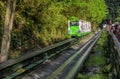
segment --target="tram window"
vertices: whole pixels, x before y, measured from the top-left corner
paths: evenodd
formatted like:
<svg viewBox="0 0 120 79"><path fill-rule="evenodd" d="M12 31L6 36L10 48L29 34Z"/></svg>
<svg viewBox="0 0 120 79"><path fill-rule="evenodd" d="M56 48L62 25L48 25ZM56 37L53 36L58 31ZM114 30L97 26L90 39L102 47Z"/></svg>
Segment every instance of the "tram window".
<svg viewBox="0 0 120 79"><path fill-rule="evenodd" d="M70 26L79 26L79 22L70 22Z"/></svg>

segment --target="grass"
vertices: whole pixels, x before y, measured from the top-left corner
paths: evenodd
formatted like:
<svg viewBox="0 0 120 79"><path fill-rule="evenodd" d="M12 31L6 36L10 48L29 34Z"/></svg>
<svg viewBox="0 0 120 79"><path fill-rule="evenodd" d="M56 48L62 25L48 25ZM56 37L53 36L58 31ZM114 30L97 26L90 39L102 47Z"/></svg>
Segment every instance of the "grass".
<svg viewBox="0 0 120 79"><path fill-rule="evenodd" d="M97 73L89 75L84 73L78 73L77 77L75 78L78 79L108 79L107 75L103 73L108 73L110 69L111 66L110 65L106 65L107 61L106 63L105 51L106 51L105 47L107 47L107 40L108 42L107 35L107 31L103 31L103 33L101 37L93 48L92 53L89 57L90 58L86 61L85 66L88 67L99 67L100 69Z"/></svg>
<svg viewBox="0 0 120 79"><path fill-rule="evenodd" d="M100 66L101 67L105 65L106 61L105 62L105 57L102 55L97 56L93 54L93 56L92 54L86 64L88 66Z"/></svg>
<svg viewBox="0 0 120 79"><path fill-rule="evenodd" d="M105 76L107 75L100 74L90 75L78 74L79 75L75 78L77 79L109 79Z"/></svg>

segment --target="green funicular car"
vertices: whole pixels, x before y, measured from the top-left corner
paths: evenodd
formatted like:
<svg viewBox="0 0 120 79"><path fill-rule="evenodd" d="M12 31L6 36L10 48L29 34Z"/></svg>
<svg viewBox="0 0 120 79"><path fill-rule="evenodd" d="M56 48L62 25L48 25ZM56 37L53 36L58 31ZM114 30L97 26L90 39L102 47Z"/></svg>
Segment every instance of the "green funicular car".
<svg viewBox="0 0 120 79"><path fill-rule="evenodd" d="M91 23L83 20L81 20L75 17L71 17L69 21L68 19L68 32L69 36L74 37L79 37L89 34L91 31Z"/></svg>

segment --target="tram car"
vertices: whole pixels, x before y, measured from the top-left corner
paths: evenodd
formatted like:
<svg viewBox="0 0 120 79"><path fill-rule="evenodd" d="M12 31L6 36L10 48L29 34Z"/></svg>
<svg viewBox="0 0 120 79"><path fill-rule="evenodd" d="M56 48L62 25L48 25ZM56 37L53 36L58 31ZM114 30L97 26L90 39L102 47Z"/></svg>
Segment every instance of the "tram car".
<svg viewBox="0 0 120 79"><path fill-rule="evenodd" d="M75 17L71 17L69 21L68 19L68 34L72 37L79 37L89 34L91 31L91 23L83 20L81 20Z"/></svg>

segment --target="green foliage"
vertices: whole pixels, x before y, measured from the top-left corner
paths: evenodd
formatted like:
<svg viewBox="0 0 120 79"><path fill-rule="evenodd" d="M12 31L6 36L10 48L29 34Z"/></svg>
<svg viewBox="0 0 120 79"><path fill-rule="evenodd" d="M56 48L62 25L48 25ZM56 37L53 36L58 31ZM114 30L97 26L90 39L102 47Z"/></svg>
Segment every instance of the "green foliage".
<svg viewBox="0 0 120 79"><path fill-rule="evenodd" d="M106 61L104 60L106 60L104 56L102 55L97 56L91 55L90 58L87 63L87 66L101 66L101 67L105 65L106 63Z"/></svg>
<svg viewBox="0 0 120 79"><path fill-rule="evenodd" d="M11 51L10 54L9 58L10 57L11 58L15 58L20 56L21 54L21 52L19 51Z"/></svg>
<svg viewBox="0 0 120 79"><path fill-rule="evenodd" d="M116 21L120 22L120 5L117 5L120 3L116 3L117 1L114 3L113 2L113 6L117 6L115 7L111 7L111 8L113 11L111 15L115 16L114 19L114 21Z"/></svg>
<svg viewBox="0 0 120 79"><path fill-rule="evenodd" d="M78 74L77 78L75 79L108 79L107 75L98 74L92 75L88 75Z"/></svg>
<svg viewBox="0 0 120 79"><path fill-rule="evenodd" d="M101 71L105 73L109 73L111 68L112 68L112 65L108 64L110 65L105 65L102 69L101 67Z"/></svg>
<svg viewBox="0 0 120 79"><path fill-rule="evenodd" d="M118 6L117 9L116 14L117 12L116 17L114 20L120 22L120 6Z"/></svg>
<svg viewBox="0 0 120 79"><path fill-rule="evenodd" d="M90 58L87 63L88 66L104 66L106 62L106 59L104 55L106 53L107 45L108 45L107 42L108 44L107 32L108 31L104 30L101 37L98 41L94 48L93 47L94 52L98 52L101 54L96 55L94 54L90 56ZM95 56L94 57L94 55L95 55Z"/></svg>
<svg viewBox="0 0 120 79"><path fill-rule="evenodd" d="M107 48L108 42L108 38L107 37L108 35L107 30L104 30L102 35L98 42L96 43L99 44L101 47L106 48Z"/></svg>
<svg viewBox="0 0 120 79"><path fill-rule="evenodd" d="M94 51L98 52L99 51L104 52L104 48L99 45L101 44L97 44L94 48Z"/></svg>
<svg viewBox="0 0 120 79"><path fill-rule="evenodd" d="M76 0L72 0L66 3L70 4L68 6L67 4L65 10L63 10L64 14L69 17L69 16L73 16L73 15L80 18L81 19L90 21L92 24L92 30L96 30L98 27L98 26L106 16L108 12L107 9L107 7L104 0L78 0L80 1ZM69 10L66 10L67 9Z"/></svg>
<svg viewBox="0 0 120 79"><path fill-rule="evenodd" d="M81 19L89 21L93 24L92 25L93 30L97 29L98 28L97 26L100 22L101 24L102 19L104 19L107 13L107 8L104 0L17 0L17 4L14 23L12 34L11 43L11 48L12 52L15 51L21 51L21 52L33 49L37 49L65 39L70 38L66 35L68 34L67 30L68 30L67 24L67 20L72 16L75 16ZM3 14L1 15L0 16L0 36L2 33L2 29L4 21L5 11L5 2L0 1L0 14ZM1 42L1 37L0 40Z"/></svg>
<svg viewBox="0 0 120 79"><path fill-rule="evenodd" d="M77 76L76 79L108 79L108 75L105 73L109 73L110 69L111 69L111 65L106 65L107 61L106 62L105 52L107 49L103 47L106 47L108 39L107 38L107 32L108 31L104 30L101 37L96 44L93 49L93 52L92 53L89 57L89 58L85 64L86 70L86 71L85 70L82 74L80 72ZM100 70L98 70L94 73L91 72L90 74L90 70L87 71L87 67L88 69L90 67L94 67L92 68L97 67L98 69ZM87 73L88 74L84 73L87 72Z"/></svg>

